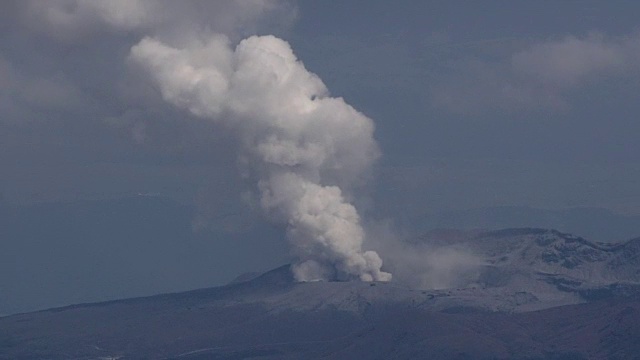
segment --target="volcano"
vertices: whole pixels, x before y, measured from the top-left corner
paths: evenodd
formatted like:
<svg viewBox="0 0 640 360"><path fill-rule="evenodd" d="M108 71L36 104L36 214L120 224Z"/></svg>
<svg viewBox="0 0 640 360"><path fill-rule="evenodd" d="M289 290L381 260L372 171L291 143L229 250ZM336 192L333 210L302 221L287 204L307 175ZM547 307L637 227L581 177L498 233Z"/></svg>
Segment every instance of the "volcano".
<svg viewBox="0 0 640 360"><path fill-rule="evenodd" d="M83 304L0 318L0 359L414 359L418 358L441 359L629 359L640 354L640 238L615 244L592 242L573 235L542 229L510 229L490 232L461 232L444 240L442 234L429 234L414 241L434 244L445 242L449 245L466 246L484 260L474 271L465 286L436 290L411 287L400 282L323 281L295 282L289 264L261 274L245 274L226 286L178 293L90 304Z"/></svg>

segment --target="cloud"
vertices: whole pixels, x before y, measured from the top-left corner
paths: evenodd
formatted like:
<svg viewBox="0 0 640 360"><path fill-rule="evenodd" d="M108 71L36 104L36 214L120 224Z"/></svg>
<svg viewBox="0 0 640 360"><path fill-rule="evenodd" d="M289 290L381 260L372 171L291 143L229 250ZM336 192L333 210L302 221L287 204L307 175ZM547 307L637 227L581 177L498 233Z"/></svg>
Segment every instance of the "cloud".
<svg viewBox="0 0 640 360"><path fill-rule="evenodd" d="M453 112L467 114L477 112L498 111L516 112L524 110L566 111L571 108L571 95L584 88L596 86L600 82L607 79L638 75L640 60L640 34L634 33L625 36L609 37L599 33L591 33L583 37L569 35L562 38L536 42L501 56L496 60L489 60L480 58L459 60L454 66L455 71L442 76L431 89L431 98L434 104Z"/></svg>
<svg viewBox="0 0 640 360"><path fill-rule="evenodd" d="M15 123L20 119L24 121L31 120L38 114L60 111L66 112L71 111L82 111L93 106L91 100L85 96L77 85L62 72L37 76L23 72L15 65L0 57L0 96L0 110L5 114L0 121Z"/></svg>
<svg viewBox="0 0 640 360"><path fill-rule="evenodd" d="M67 31L82 32L96 25L96 22L101 22L110 27L123 30L131 30L151 25L153 22L163 20L155 17L159 11L160 3L148 2L137 0L116 0L105 2L99 2L83 0L56 0L52 1L28 1L27 6L27 13L36 20L43 21L46 26L58 31Z"/></svg>
<svg viewBox="0 0 640 360"><path fill-rule="evenodd" d="M573 36L568 36L559 40L537 43L528 48L513 55L511 61L512 68L514 73L556 88L563 88L579 86L581 82L599 74L615 74L624 71L628 63L628 51L632 49L633 44L626 41L605 39L602 34L592 34L583 39Z"/></svg>
<svg viewBox="0 0 640 360"><path fill-rule="evenodd" d="M545 110L560 111L568 109L569 105L565 99L555 89L541 86L535 81L524 80L520 79L503 63L494 64L478 60L462 61L454 65L456 69L454 73L442 75L429 89L430 100L435 106L457 114L468 116L480 113L514 113L525 110Z"/></svg>
<svg viewBox="0 0 640 360"><path fill-rule="evenodd" d="M60 163L59 172L68 174L69 188L91 188L102 196L116 190L121 196L122 188L115 190L97 181L89 181L73 174L76 168L100 167L100 161L128 168L132 164L155 167L181 161L198 169L206 163L215 173L225 173L228 181L236 180L236 162L227 158L236 148L228 135L208 122L184 120L194 117L164 102L156 86L143 74L137 74L127 62L128 51L146 34L154 34L170 44L182 43L196 33L206 37L214 31L236 41L248 34L267 32L287 32L297 16L295 5L285 0L205 1L107 1L31 0L3 2L0 6L2 36L0 42L0 96L0 151L5 154L0 164L3 173L14 173L14 179L25 178L43 163ZM56 190L46 191L46 176L30 182L6 181L4 191L16 200L57 198ZM206 179L191 178L179 192L185 194L194 193L202 186L206 186ZM172 186L167 179L149 175L150 187ZM131 185L133 193L140 191L139 185Z"/></svg>
<svg viewBox="0 0 640 360"><path fill-rule="evenodd" d="M244 36L267 28L281 30L290 27L297 16L296 7L288 1L269 0L208 1L202 0L190 0L177 2L169 1L125 0L102 1L80 0L28 0L22 7L22 17L28 27L63 43L82 43L102 33L143 34L162 35L166 38L183 38L205 30L237 36Z"/></svg>

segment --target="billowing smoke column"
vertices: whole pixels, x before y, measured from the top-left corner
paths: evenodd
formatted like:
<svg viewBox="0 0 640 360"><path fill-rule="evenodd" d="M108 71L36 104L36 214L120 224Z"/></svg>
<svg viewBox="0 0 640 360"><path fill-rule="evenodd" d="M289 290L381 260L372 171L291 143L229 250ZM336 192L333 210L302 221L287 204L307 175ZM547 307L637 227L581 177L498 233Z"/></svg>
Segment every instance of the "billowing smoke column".
<svg viewBox="0 0 640 360"><path fill-rule="evenodd" d="M173 47L155 38L144 38L131 49L131 59L145 69L157 84L165 100L202 118L210 119L232 130L238 137L242 151L240 155L258 181L261 207L270 217L287 225L287 235L298 262L292 267L295 278L300 281L311 281L324 279L386 281L391 280L391 274L381 271L382 261L376 252L362 250L364 234L358 213L342 190L348 190L371 165L379 153L373 137L373 122L340 99L329 97L326 87L317 76L307 71L286 42L272 36L254 36L241 41L234 50L225 35L213 34L205 41L193 40L185 46Z"/></svg>

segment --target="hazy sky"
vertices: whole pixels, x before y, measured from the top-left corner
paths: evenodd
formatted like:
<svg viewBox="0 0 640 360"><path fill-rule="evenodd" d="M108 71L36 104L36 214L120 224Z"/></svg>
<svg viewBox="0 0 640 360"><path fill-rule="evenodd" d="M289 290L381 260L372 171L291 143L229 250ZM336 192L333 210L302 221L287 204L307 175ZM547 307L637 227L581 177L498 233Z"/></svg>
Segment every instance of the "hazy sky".
<svg viewBox="0 0 640 360"><path fill-rule="evenodd" d="M370 184L373 199L390 206L426 211L501 205L527 205L550 208L581 206L603 207L629 214L640 214L640 147L637 97L640 77L640 7L635 2L541 1L432 1L373 1L313 2L289 3L255 21L228 19L247 15L229 5L201 9L199 14L175 11L173 16L195 17L194 23L223 28L239 39L251 33L274 33L289 41L306 68L320 76L334 96L341 96L376 122L376 138L383 153ZM93 13L74 12L72 1L59 8L72 14L65 18L43 2L3 2L0 32L0 188L5 198L16 201L109 197L141 192L160 193L190 201L200 191L212 192L212 183L222 184L224 196L243 189L230 183L236 180L237 164L224 134L202 121L184 121L187 115L162 103L157 94L132 73L126 56L145 31L125 17L111 19L117 26L95 20ZM225 11L242 15L221 16Z"/></svg>
<svg viewBox="0 0 640 360"><path fill-rule="evenodd" d="M374 118L378 126L377 136L384 153L379 181L385 184L380 193L391 192L409 202L419 199L420 205L431 209L470 207L500 204L528 205L546 207L598 206L636 214L640 211L640 146L636 140L640 125L637 119L640 41L636 17L640 8L632 2L617 2L613 7L601 2L514 1L516 2L398 2L391 6L385 2L351 3L330 8L324 3L306 11L303 7L293 40L297 50L308 66L318 72L334 92L342 93L356 106Z"/></svg>
<svg viewBox="0 0 640 360"><path fill-rule="evenodd" d="M137 194L162 195L197 207L196 215L168 205L163 214L138 222L130 220L138 211L117 203L98 210L86 205L69 208L69 218L35 219L11 230L27 232L0 241L6 261L1 264L0 303L15 312L28 299L51 296L51 303L29 303L34 307L186 289L219 283L246 269L258 269L280 263L287 257L281 228L271 226L249 205L257 183L242 177L243 166L237 155L240 146L225 128L163 101L163 89L149 80L132 59L131 48L147 36L157 36L170 44L184 42L185 36L215 32L228 36L233 47L249 35L273 34L287 41L306 69L318 75L334 97L341 97L374 121L380 154L368 178L355 189L353 201L365 219L390 219L400 224L419 221L422 215L450 210L512 205L546 208L597 207L628 215L640 215L640 101L640 6L633 1L352 1L303 1L252 0L232 2L189 1L2 1L0 13L0 199L21 203L121 198ZM124 224L97 235L101 217L91 218L86 227L75 227L74 219L90 212ZM190 233L192 227L212 228L215 234ZM147 243L149 233L162 239L158 245ZM69 229L80 229L73 239L66 239ZM180 216L173 227L163 219ZM48 214L46 206L28 214ZM152 212L153 202L137 207ZM148 229L159 222L167 227ZM217 241L232 236L233 242Z"/></svg>

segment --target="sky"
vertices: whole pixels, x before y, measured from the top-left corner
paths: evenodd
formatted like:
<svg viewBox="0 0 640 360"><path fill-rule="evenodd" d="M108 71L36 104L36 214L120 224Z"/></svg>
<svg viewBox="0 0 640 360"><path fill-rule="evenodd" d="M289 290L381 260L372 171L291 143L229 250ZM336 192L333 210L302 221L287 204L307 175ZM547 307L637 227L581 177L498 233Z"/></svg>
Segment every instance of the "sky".
<svg viewBox="0 0 640 360"><path fill-rule="evenodd" d="M235 31L239 37L253 33L273 33L287 40L307 69L319 75L333 96L340 96L376 122L375 137L382 151L369 187L373 200L432 211L502 205L527 205L546 208L602 207L626 214L640 214L640 175L637 110L639 40L636 3L620 1L613 6L598 2L474 2L350 1L287 3L287 9L263 16L270 20ZM0 42L0 79L2 83L0 162L0 189L5 199L20 202L109 197L141 192L158 193L189 202L211 182L230 182L236 174L236 159L229 153L224 134L205 123L179 121L186 115L160 101L132 75L126 60L129 48L139 39L141 30L114 29L97 21L75 19L77 24L56 24L44 14L42 3L6 2L4 6Z"/></svg>
<svg viewBox="0 0 640 360"><path fill-rule="evenodd" d="M638 146L635 138L640 125L633 116L638 111L635 99L638 85L637 50L637 6L630 2L608 6L600 2L510 2L428 2L419 4L404 2L391 6L374 2L369 6L350 2L332 9L314 9L313 15L326 11L337 14L333 21L344 24L322 31L321 21L306 20L303 11L297 29L298 51L310 68L316 68L333 91L347 91L344 96L376 120L377 136L384 154L381 165L385 190L407 203L419 199L419 207L431 209L462 208L501 205L526 205L548 208L585 206L602 207L629 214L638 214Z"/></svg>
<svg viewBox="0 0 640 360"><path fill-rule="evenodd" d="M525 206L547 209L590 207L606 209L624 215L640 215L640 126L639 115L640 65L640 6L631 0L608 3L597 1L319 1L158 2L118 1L93 4L79 0L57 1L5 1L0 11L0 199L10 203L26 204L119 198L140 194L157 195L198 207L197 223L206 228L208 220L230 212L253 211L251 192L256 190L255 177L244 177L243 146L232 134L234 130L204 117L180 96L172 97L163 81L139 68L151 62L132 55L132 49L146 37L162 40L169 47L211 33L224 34L233 48L248 36L272 34L284 40L309 72L316 74L332 98L341 98L371 121L377 155L368 157L355 182L346 172L327 176L342 187L362 218L400 223L415 222L427 213L500 206ZM272 223L269 216L252 220Z"/></svg>

